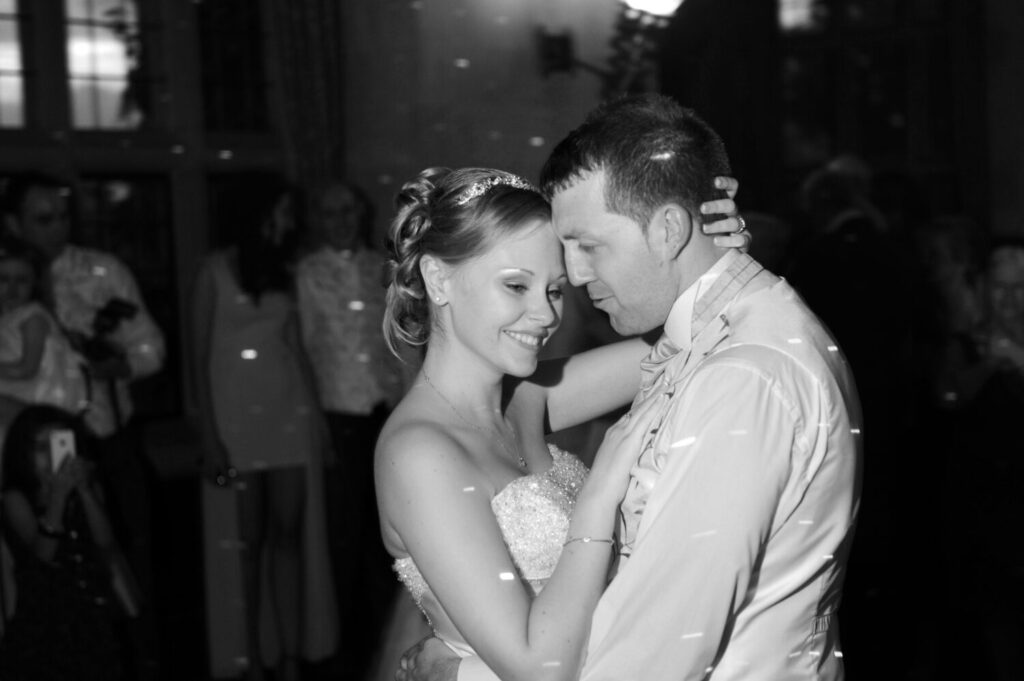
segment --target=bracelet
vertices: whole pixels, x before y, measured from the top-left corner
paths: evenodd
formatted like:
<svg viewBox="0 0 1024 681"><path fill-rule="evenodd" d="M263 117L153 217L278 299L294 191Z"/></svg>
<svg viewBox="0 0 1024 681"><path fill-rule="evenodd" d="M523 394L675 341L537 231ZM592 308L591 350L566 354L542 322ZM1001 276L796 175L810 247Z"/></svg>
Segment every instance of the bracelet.
<svg viewBox="0 0 1024 681"><path fill-rule="evenodd" d="M45 519L39 519L38 522L39 533L48 538L58 539L67 535L67 531L62 529L59 530L51 525Z"/></svg>
<svg viewBox="0 0 1024 681"><path fill-rule="evenodd" d="M571 537L566 540L563 545L563 548L574 542L589 543L593 542L604 543L614 546L616 541L613 539L598 538L589 536L583 536L581 537Z"/></svg>

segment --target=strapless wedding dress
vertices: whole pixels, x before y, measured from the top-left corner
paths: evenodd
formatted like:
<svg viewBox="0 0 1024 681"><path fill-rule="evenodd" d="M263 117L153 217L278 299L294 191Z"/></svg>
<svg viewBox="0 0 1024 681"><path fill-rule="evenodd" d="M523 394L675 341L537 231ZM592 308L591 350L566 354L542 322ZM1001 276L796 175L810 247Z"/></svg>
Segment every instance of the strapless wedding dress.
<svg viewBox="0 0 1024 681"><path fill-rule="evenodd" d="M554 463L546 472L526 475L512 481L492 498L491 506L519 575L535 594L539 593L556 566L566 537L573 508L579 491L587 475L587 468L576 456L548 444ZM435 635L462 656L473 655L473 650L454 626L410 557L395 560L394 569L428 620Z"/></svg>

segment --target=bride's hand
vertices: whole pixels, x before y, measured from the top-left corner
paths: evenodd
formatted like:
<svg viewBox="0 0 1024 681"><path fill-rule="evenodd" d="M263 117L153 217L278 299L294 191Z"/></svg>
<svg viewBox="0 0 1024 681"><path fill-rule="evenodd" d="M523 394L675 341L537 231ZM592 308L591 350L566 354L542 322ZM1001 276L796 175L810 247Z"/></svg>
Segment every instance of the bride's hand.
<svg viewBox="0 0 1024 681"><path fill-rule="evenodd" d="M460 659L450 648L437 638L432 635L424 638L402 655L399 668L395 674L396 681L456 681Z"/></svg>
<svg viewBox="0 0 1024 681"><path fill-rule="evenodd" d="M703 225L703 231L708 234L714 234L716 246L738 248L745 251L749 248L752 238L743 219L738 213L738 209L734 200L738 190L738 181L731 177L715 177L715 187L727 192L728 198L720 199L706 202L701 205L701 213L705 215L725 215L723 219Z"/></svg>
<svg viewBox="0 0 1024 681"><path fill-rule="evenodd" d="M631 469L640 457L647 442L657 431L655 425L658 414L665 406L666 396L662 394L646 400L632 409L607 431L603 441L595 456L595 460L589 477L588 486L594 482L600 482L604 485L603 489L620 501L624 497L629 481Z"/></svg>

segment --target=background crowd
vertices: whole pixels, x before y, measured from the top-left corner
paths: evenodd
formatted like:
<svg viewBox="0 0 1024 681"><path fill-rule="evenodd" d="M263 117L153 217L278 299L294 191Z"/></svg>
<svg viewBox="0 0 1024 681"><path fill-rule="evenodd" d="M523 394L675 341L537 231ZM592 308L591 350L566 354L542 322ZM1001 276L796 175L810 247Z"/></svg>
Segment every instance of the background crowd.
<svg viewBox="0 0 1024 681"><path fill-rule="evenodd" d="M754 237L751 254L794 285L837 337L853 368L864 410L866 454L862 507L842 611L848 678L1020 678L1024 671L1024 552L1016 539L1024 495L1024 436L1014 420L1024 409L1024 242L988 241L986 228L964 215L937 214L908 183L893 188L856 156L842 156L809 173L787 211L771 214L743 211ZM388 616L400 595L379 538L372 481L372 449L380 424L400 396L417 358L403 365L386 351L380 331L383 297L379 223L357 184L338 180L319 187L295 187L276 174L255 174L221 197L214 209L221 240L193 277L188 356L199 408L192 418L202 453L203 519L239 540L235 574L242 587L248 679L365 678L373 666ZM79 670L77 678L160 678L171 632L157 620L164 596L155 586L153 518L156 480L133 417L131 385L163 367L167 329L156 328L126 262L77 241L73 179L25 173L6 182L0 256L0 385L5 429L3 457L3 637L0 641L0 678L65 678L55 657ZM563 328L548 353L576 351L611 338L605 319L570 294ZM585 458L593 453L606 421L562 436ZM78 455L53 468L54 433L72 432ZM206 571L227 559L206 547Z"/></svg>

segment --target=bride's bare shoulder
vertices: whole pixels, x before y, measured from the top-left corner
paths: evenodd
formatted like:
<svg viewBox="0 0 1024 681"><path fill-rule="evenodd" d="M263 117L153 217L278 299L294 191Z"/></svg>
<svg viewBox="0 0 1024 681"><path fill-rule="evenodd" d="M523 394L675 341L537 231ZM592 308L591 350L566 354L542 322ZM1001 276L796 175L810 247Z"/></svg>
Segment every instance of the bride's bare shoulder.
<svg viewBox="0 0 1024 681"><path fill-rule="evenodd" d="M464 466L468 464L464 445L452 434L450 425L439 419L429 406L407 401L403 401L392 413L382 429L376 445L375 462L379 471L385 475L392 474L420 475L439 467L443 470Z"/></svg>

